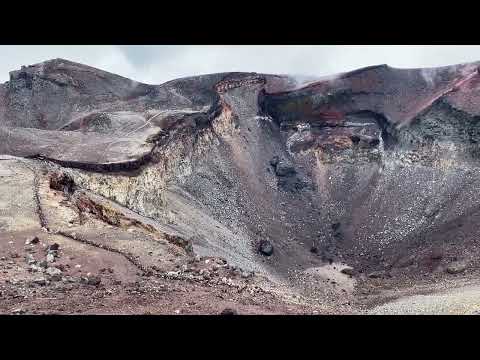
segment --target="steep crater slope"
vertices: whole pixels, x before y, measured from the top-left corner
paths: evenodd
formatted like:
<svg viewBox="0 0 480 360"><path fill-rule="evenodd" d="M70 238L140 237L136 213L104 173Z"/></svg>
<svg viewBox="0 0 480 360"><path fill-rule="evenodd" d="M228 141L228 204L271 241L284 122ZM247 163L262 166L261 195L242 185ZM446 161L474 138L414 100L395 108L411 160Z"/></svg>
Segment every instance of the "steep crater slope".
<svg viewBox="0 0 480 360"><path fill-rule="evenodd" d="M203 256L221 256L230 263L291 287L312 298L331 290L337 297L356 294L349 281L357 281L357 287L414 281L429 281L450 276L445 270L455 261L465 262L472 275L478 267L477 185L480 180L478 168L478 119L480 108L478 63L431 69L394 69L385 65L366 68L301 85L291 77L251 73L214 74L176 80L157 86L136 83L122 77L61 59L56 59L11 73L11 81L0 86L0 153L34 159L47 172L63 172L73 179L75 187L118 205L148 223L177 245ZM348 265L351 269L336 280L337 273Z"/></svg>

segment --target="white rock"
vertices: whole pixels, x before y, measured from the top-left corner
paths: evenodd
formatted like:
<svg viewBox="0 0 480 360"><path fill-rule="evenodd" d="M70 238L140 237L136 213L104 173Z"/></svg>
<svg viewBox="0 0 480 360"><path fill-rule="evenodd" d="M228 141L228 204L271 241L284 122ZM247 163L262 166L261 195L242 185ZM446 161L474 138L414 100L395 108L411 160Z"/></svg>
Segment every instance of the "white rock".
<svg viewBox="0 0 480 360"><path fill-rule="evenodd" d="M49 267L46 269L46 273L51 276L57 275L61 275L62 273L63 272L59 269L55 267Z"/></svg>
<svg viewBox="0 0 480 360"><path fill-rule="evenodd" d="M41 272L42 268L36 265L30 265L29 268L30 271L33 272Z"/></svg>
<svg viewBox="0 0 480 360"><path fill-rule="evenodd" d="M30 265L35 264L36 262L36 261L32 254L27 254L26 256L26 260L29 266Z"/></svg>
<svg viewBox="0 0 480 360"><path fill-rule="evenodd" d="M51 278L51 280L56 281L60 281L62 277L62 271L59 269L55 267L48 267L46 271L46 272Z"/></svg>

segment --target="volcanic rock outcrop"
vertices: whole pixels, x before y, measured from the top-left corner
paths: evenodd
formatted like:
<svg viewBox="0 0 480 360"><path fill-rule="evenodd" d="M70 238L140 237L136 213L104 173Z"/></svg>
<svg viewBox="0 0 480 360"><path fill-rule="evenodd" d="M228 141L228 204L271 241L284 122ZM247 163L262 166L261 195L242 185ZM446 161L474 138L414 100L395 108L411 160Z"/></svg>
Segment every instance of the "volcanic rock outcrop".
<svg viewBox="0 0 480 360"><path fill-rule="evenodd" d="M154 262L142 253L142 241L119 229L133 226L156 241L162 254L178 251L185 256L217 256L238 267L306 294L321 285L311 283L311 278L347 283L343 289L352 297L355 292L346 279L369 282L388 278L425 280L425 276L449 277L449 265L457 260L466 263L471 274L478 268L480 231L479 220L480 151L480 62L430 69L396 69L383 64L303 83L293 77L251 73L224 73L177 79L158 86L144 84L60 58L10 72L10 80L0 86L0 184L4 187L18 170L33 175L23 186L33 186L35 205L29 206L20 226L11 203L0 212L0 230L10 236L34 227L32 218L52 190L63 192L63 202L76 219L73 227L52 208L49 214L40 214L40 225L51 232L53 223L61 235L82 238L88 244L96 244L95 230L86 225L88 216L110 226L100 246L126 254L130 265L149 273L153 267L169 270L168 266ZM16 200L3 193L2 205ZM328 274L335 270L340 274L338 280Z"/></svg>

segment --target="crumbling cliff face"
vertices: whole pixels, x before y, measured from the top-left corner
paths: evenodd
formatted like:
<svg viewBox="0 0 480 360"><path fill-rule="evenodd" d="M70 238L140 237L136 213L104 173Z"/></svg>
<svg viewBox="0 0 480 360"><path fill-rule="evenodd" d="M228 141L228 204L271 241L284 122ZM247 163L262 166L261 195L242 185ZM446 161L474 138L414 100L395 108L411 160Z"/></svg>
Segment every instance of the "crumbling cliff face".
<svg viewBox="0 0 480 360"><path fill-rule="evenodd" d="M12 72L9 82L0 86L0 153L33 159L44 166L47 172L60 171L69 175L78 187L105 198L155 223L167 234L191 243L196 254L221 256L232 263L276 279L293 280L295 274L333 262L350 265L359 273L383 276L416 276L425 269L442 269L455 259L468 258L476 265L478 228L479 138L480 95L478 63L431 69L395 69L384 65L366 68L302 85L286 76L250 73L215 74L175 80L162 85L146 85L66 60L57 59ZM442 254L432 260L430 254L436 251Z"/></svg>

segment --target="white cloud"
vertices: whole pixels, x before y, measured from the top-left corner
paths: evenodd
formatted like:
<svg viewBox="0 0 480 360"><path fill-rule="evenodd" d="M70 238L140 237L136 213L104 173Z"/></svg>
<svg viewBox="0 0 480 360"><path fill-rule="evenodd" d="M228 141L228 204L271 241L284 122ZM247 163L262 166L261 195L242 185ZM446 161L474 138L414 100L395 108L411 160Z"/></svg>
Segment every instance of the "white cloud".
<svg viewBox="0 0 480 360"><path fill-rule="evenodd" d="M59 57L96 67L143 82L158 84L179 77L218 72L233 71L250 71L267 73L316 75L321 76L346 71L365 66L385 63L394 67L410 68L415 67L433 67L480 60L480 46L367 46L363 45L347 46L273 46L265 45L243 46L230 45L226 46L54 46L10 46L0 46L0 52L3 56L0 62L0 81L8 81L8 72L17 69L22 65L27 65Z"/></svg>

